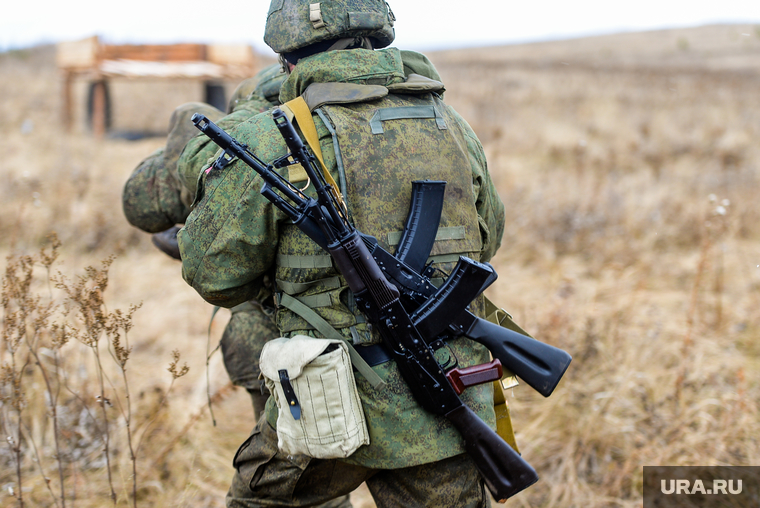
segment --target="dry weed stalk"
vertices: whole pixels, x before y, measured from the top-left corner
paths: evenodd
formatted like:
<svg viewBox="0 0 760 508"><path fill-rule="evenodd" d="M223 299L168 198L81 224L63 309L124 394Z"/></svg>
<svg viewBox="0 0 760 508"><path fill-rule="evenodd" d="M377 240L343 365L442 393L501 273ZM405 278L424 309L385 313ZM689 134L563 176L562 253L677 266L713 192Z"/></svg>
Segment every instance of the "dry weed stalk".
<svg viewBox="0 0 760 508"><path fill-rule="evenodd" d="M689 306L686 321L686 329L683 339L681 350L682 362L675 386L675 395L677 403L681 401L684 382L686 378L689 365L689 359L692 347L692 335L694 331L696 317L699 305L699 298L702 288L702 281L710 267L715 270L715 279L713 289L715 302L713 326L716 331L720 330L723 318L722 301L722 296L724 280L723 257L724 241L730 229L729 218L727 214L730 202L727 198L719 201L713 193L708 196L711 207L703 224L703 237L693 285L691 290Z"/></svg>
<svg viewBox="0 0 760 508"><path fill-rule="evenodd" d="M113 407L113 403L106 395L106 376L100 352L100 340L110 326L103 295L108 283L108 269L115 258L109 257L102 262L102 269L98 270L93 267L85 267L86 276L79 276L76 283L71 283L61 274L54 280L55 286L65 292L69 301L78 311L77 316L82 326L78 330L77 339L92 350L97 366L96 372L99 386L99 393L96 397L102 416L101 423L103 427L103 448L111 500L115 505L117 498L113 482L110 447L111 443L110 424L106 406Z"/></svg>
<svg viewBox="0 0 760 508"><path fill-rule="evenodd" d="M167 370L171 373L172 377L169 387L161 399L156 410L154 412L154 416L145 423L140 440L138 442L136 450L139 450L145 437L149 435L149 431L159 415L161 409L165 407L170 393L176 380L185 375L189 372L189 368L186 363L179 367L179 363L181 355L179 350L176 349L172 351L172 361Z"/></svg>
<svg viewBox="0 0 760 508"><path fill-rule="evenodd" d="M164 460L169 452L190 430L200 419L203 415L207 406L210 410L211 405L220 402L229 396L230 393L235 389L235 385L230 382L218 390L213 395L209 395L207 403L202 406L191 416L183 427L161 450L155 457L151 466L149 469L152 470L157 468L160 462ZM212 416L212 424L217 425Z"/></svg>
<svg viewBox="0 0 760 508"><path fill-rule="evenodd" d="M51 268L58 257L59 241L51 236L49 250L43 249L35 256L9 256L2 284L2 304L3 314L0 347L0 428L6 437L7 453L0 453L0 460L14 465L14 483L8 488L21 508L29 502L24 493L30 488L32 501L40 496L34 486L41 483L48 494L46 504L62 508L77 498L76 483L71 472L79 470L85 477L92 478L92 471L102 471L107 478L108 497L115 506L123 501L137 507L138 455L141 440L134 444L135 427L149 428L165 404L175 380L187 374L187 365L179 366L180 352L175 350L169 368L173 380L161 403L145 421L135 423L127 370L131 352L128 335L133 326L133 316L141 305L131 305L128 311L108 311L104 297L108 282L108 271L114 257L105 258L100 269L87 267L84 274L71 281L62 274L51 275ZM124 445L129 451L130 474L120 476L131 485L130 494L118 497L115 472L122 471L115 460L116 448ZM45 282L49 295L45 298L36 294L35 264L43 266L47 273ZM76 354L77 343L91 352L92 363L64 361ZM109 374L115 367L121 376L121 387L117 388ZM106 365L101 344L107 338L106 348L113 362ZM57 486L46 474L52 467L57 469ZM36 401L44 401L45 418L34 410L41 405ZM51 428L38 430L40 422L49 422ZM62 291L62 297L56 299L52 287ZM90 379L96 379L95 394L90 387ZM0 474L0 480L8 481L5 474ZM92 400L98 408L91 410ZM40 380L44 390L37 389ZM118 408L118 415L113 413L112 408Z"/></svg>

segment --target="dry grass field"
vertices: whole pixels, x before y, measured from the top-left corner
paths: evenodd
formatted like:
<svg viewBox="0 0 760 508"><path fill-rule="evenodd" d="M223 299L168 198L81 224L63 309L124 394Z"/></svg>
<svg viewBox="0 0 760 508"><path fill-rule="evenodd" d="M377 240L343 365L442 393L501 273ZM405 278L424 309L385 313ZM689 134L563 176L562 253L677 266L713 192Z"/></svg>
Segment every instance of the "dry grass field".
<svg viewBox="0 0 760 508"><path fill-rule="evenodd" d="M760 381L760 111L760 27L718 26L430 54L447 86L446 98L471 124L484 143L491 173L509 212L502 248L493 262L500 276L489 295L536 337L569 351L575 359L555 393L546 400L522 385L507 393L522 455L538 470L542 481L507 502L512 507L630 507L642 505L642 465L760 465ZM221 311L209 327L212 309L181 280L179 265L153 248L148 235L131 228L122 217L120 191L132 169L165 140L92 139L81 127L68 134L59 130L59 83L51 47L0 54L0 249L4 262L0 392L0 506L104 506L220 507L232 473L231 458L254 424L247 393L230 387L218 353L212 354L229 313ZM154 103L176 105L179 97L170 90L132 95L119 114L155 116ZM364 489L352 495L357 508L375 506ZM216 426L208 411L210 395Z"/></svg>

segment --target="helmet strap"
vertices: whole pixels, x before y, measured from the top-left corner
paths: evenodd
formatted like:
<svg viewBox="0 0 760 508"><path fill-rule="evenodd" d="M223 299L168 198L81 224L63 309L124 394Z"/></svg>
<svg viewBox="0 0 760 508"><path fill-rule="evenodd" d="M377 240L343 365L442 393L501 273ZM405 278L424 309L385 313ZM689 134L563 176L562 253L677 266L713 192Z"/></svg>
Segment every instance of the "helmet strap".
<svg viewBox="0 0 760 508"><path fill-rule="evenodd" d="M278 57L278 61L282 70L286 75L290 75L291 71L289 63L283 54L279 54Z"/></svg>
<svg viewBox="0 0 760 508"><path fill-rule="evenodd" d="M285 72L289 74L287 67L287 61L295 65L299 60L322 52L349 49L357 49L359 48L371 50L375 48L371 37L360 36L358 37L351 37L334 40L322 41L291 52L280 54L280 62Z"/></svg>
<svg viewBox="0 0 760 508"><path fill-rule="evenodd" d="M366 37L351 37L349 38L343 38L338 40L331 46L325 51L328 51L350 49L355 49L359 48L372 50L373 46L370 38Z"/></svg>

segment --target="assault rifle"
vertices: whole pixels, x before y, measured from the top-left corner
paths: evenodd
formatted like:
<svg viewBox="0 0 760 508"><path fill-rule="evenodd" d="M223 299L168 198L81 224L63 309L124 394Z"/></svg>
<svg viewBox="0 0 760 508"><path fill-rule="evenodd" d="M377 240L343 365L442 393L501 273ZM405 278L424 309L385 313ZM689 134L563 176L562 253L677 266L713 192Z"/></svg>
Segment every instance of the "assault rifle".
<svg viewBox="0 0 760 508"><path fill-rule="evenodd" d="M429 273L423 266L435 236L437 220L427 220L425 226L417 227L413 220L408 219L396 256L383 249L374 237L359 233L371 255L387 278L401 293L402 300L408 311L414 313L415 325L429 337L445 334L450 337L466 336L486 346L500 363L545 397L551 394L569 365L572 357L562 350L499 326L473 315L467 308L473 297L479 295L497 276L490 265L463 258L440 291L430 280ZM294 163L290 153L268 165L259 159L240 143L203 115L194 115L191 119L197 128L224 150L213 166L222 169L237 157L260 175L265 182L260 193L281 210L308 236L328 252L328 242L319 225L319 221L327 221L316 200L305 195L273 169ZM441 182L414 182L410 218L419 217L421 210L426 210L428 216L439 214L443 196ZM304 167L314 165L313 156L306 151L294 130L289 136L297 151L304 153L298 157L307 161ZM473 278L462 274L468 269L482 276L484 271L494 272L481 284L469 284ZM280 110L274 110L275 121L284 123L285 118ZM432 305L432 298L437 296L437 305ZM474 294L468 300L464 294Z"/></svg>
<svg viewBox="0 0 760 508"><path fill-rule="evenodd" d="M466 451L472 458L490 491L497 500L504 500L538 481L537 473L459 398L455 384L435 358L431 343L445 336L466 335L486 345L498 361L504 356L506 366L545 395L550 394L571 361L569 355L555 348L489 323L471 314L465 307L497 277L491 266L462 257L446 283L439 289L435 288L419 266L419 246L397 258L380 247L375 239L356 230L349 220L336 190L328 184L290 122L281 110L275 110L272 116L291 153L268 165L261 161L244 146L201 114L193 115L192 122L224 150L213 166L222 169L237 156L265 180L260 193L281 210L303 231L331 255L367 318L380 333L384 344L416 399L424 409L447 418L461 433ZM317 199L309 197L277 173L274 168L300 163L316 189ZM414 241L402 239L402 246L415 246ZM416 270L405 263L405 258L418 265ZM428 237L424 243L433 243Z"/></svg>

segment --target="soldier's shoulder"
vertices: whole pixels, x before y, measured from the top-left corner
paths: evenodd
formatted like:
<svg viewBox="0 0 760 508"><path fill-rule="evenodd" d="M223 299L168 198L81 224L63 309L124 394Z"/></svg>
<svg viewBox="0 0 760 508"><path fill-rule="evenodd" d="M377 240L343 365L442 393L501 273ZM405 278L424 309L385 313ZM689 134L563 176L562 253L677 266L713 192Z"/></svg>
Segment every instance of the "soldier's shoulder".
<svg viewBox="0 0 760 508"><path fill-rule="evenodd" d="M237 124L228 131L230 135L247 145L251 151L264 161L268 161L281 155L282 150L284 146L284 142L274 121L271 111L266 111L251 116Z"/></svg>
<svg viewBox="0 0 760 508"><path fill-rule="evenodd" d="M438 81L442 81L441 77L431 60L425 55L416 51L406 50L400 50L400 53L406 75L415 74Z"/></svg>

